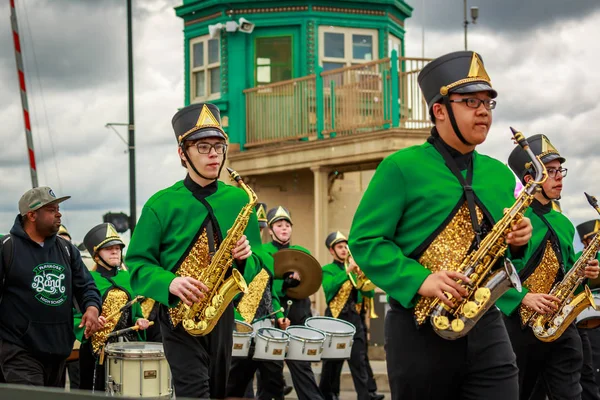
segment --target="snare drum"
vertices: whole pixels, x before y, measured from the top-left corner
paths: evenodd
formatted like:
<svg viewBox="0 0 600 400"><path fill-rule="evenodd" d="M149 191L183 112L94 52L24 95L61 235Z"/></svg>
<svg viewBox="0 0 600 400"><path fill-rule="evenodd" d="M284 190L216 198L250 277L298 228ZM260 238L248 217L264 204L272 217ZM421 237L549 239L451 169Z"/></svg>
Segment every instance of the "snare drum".
<svg viewBox="0 0 600 400"><path fill-rule="evenodd" d="M255 351L252 359L265 360L284 360L286 355L287 348L289 340L289 334L284 331L274 328L259 328L254 338L255 342Z"/></svg>
<svg viewBox="0 0 600 400"><path fill-rule="evenodd" d="M600 326L600 290L594 290L592 293L597 309L595 311L593 307L589 307L580 313L576 319L576 323L577 327L581 328L590 329Z"/></svg>
<svg viewBox="0 0 600 400"><path fill-rule="evenodd" d="M108 344L105 349L107 360L105 361L106 391L108 396L123 396L143 398L172 398L172 393L170 369L165 357L162 343L142 342L119 342Z"/></svg>
<svg viewBox="0 0 600 400"><path fill-rule="evenodd" d="M245 322L236 320L235 321L233 336L233 342L232 357L236 357L247 358L249 352L254 331L251 325Z"/></svg>
<svg viewBox="0 0 600 400"><path fill-rule="evenodd" d="M353 339L356 329L352 324L343 320L329 317L311 317L306 320L305 326L322 331L326 336L321 357L323 359L346 359L350 358Z"/></svg>
<svg viewBox="0 0 600 400"><path fill-rule="evenodd" d="M317 362L321 360L321 355L323 348L323 344L325 340L325 334L318 330L303 326L291 326L286 329L290 339L288 350L286 357L287 360L293 360Z"/></svg>

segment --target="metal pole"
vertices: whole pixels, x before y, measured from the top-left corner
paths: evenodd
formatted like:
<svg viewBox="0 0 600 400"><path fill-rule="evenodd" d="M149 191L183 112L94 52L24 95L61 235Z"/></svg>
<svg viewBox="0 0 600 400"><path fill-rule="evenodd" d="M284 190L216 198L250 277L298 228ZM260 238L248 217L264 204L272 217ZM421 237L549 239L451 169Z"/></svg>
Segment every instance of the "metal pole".
<svg viewBox="0 0 600 400"><path fill-rule="evenodd" d="M465 52L467 49L467 29L468 25L467 14L467 0L464 0L464 40Z"/></svg>
<svg viewBox="0 0 600 400"><path fill-rule="evenodd" d="M16 15L15 0L10 0L10 4L11 12L10 16L12 29L15 52L15 57L17 69L24 120L24 122L30 169L31 180L33 188L38 187L38 181L37 172L31 127L26 89L24 67L21 50L17 19Z"/></svg>
<svg viewBox="0 0 600 400"><path fill-rule="evenodd" d="M129 172L130 194L130 219L129 223L131 236L133 233L137 219L136 216L136 183L135 160L135 140L134 131L135 127L134 122L134 91L133 62L132 23L132 0L127 0L127 22L128 44L128 73L129 113L129 135L128 139L129 149Z"/></svg>

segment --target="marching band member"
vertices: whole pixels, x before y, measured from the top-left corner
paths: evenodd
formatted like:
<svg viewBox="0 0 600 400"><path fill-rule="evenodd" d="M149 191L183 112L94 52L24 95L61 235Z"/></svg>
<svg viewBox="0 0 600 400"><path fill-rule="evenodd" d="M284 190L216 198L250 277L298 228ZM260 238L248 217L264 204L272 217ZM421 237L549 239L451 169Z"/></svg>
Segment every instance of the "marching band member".
<svg viewBox="0 0 600 400"><path fill-rule="evenodd" d="M80 389L94 390L104 393L105 385L105 370L103 365L97 365L104 345L117 340L117 338L107 338L107 335L114 331L127 328L136 325L140 331L148 328L150 322L144 318L139 303L135 303L119 312L129 302L135 298L130 285L130 276L128 271L122 268L122 250L125 245L111 223L103 223L92 228L84 238L84 244L94 260L95 264L91 270L91 274L99 290L103 300L102 313L101 317L105 326L88 339L83 337L83 328L78 328L81 321L81 314L76 314L74 318L75 333L78 340L82 342L79 361L80 373ZM127 335L128 340L140 340L144 337L138 337L134 331ZM109 321L105 318L113 316Z"/></svg>
<svg viewBox="0 0 600 400"><path fill-rule="evenodd" d="M334 259L332 263L323 266L323 279L322 284L328 306L325 312L326 316L343 319L356 327L350 358L348 361L358 400L370 400L372 397L368 389L368 377L366 365L365 344L366 340L364 328L358 307L365 296L370 297L374 296L374 290L364 292L354 287L348 275L358 273L358 267L349 256L347 245L347 239L340 231L331 233L327 236L325 244ZM333 385L340 380L344 360L324 360L320 380L319 387L327 400L333 400L336 394ZM349 258L347 270L343 262Z"/></svg>
<svg viewBox="0 0 600 400"><path fill-rule="evenodd" d="M198 104L189 105L176 113L172 120L181 164L187 171L186 178L152 196L146 203L128 249L126 260L131 272L132 287L137 293L154 299L161 304L159 318L165 354L171 369L176 395L182 397L225 398L231 359L234 318L233 303L228 305L210 332L200 336L191 335L182 325L184 305L191 306L211 295L206 283L191 276L199 276L211 263L212 256L227 237L227 231L238 222L238 215L249 205L249 197L244 190L218 181L226 156L228 138L221 126L219 109L214 104ZM233 246L230 256L234 258L233 267L243 272L245 267L253 269L261 264L259 257L251 251L253 247L261 248L257 217L252 213L242 236ZM233 273L230 267L226 272L216 265L214 273L222 271L228 275Z"/></svg>
<svg viewBox="0 0 600 400"><path fill-rule="evenodd" d="M420 306L435 298L451 307L447 293L460 300L469 293L456 280L468 281L467 277L456 270L467 255L503 216L503 209L514 204L514 176L503 163L475 151L476 146L485 141L491 125L497 92L492 87L480 56L472 51L462 51L444 55L427 64L420 73L418 80L425 97L434 127L426 143L400 150L383 160L377 169L361 201L353 220L349 243L356 262L370 280L388 294L391 308L386 315L385 334L388 375L393 399L515 399L518 395L518 372L509 339L499 311L492 306L465 337L450 341L437 336L430 323L415 324L416 313L421 311ZM514 258L531 237L531 223L525 218L515 225L505 239Z"/></svg>
<svg viewBox="0 0 600 400"><path fill-rule="evenodd" d="M522 259L515 263L523 287L520 292L515 289L510 289L496 303L505 315L505 323L517 360L519 371L519 381L520 399L529 399L534 389L538 377L551 399L573 399L581 397L580 373L582 365L582 343L574 324L570 325L556 341L544 342L536 338L528 323L535 312L542 314L557 310L560 300L548 294L555 283L560 281L576 260L573 248L574 228L571 222L561 213L553 209L552 200L559 200L563 186L563 179L568 171L562 165L565 160L545 135L535 135L527 139L531 149L546 167L548 177L525 214L530 219L533 226L533 235ZM532 178L533 172L529 166L529 156L518 145L510 154L508 164L524 185ZM586 277L594 278L598 276L598 262L593 260L585 270Z"/></svg>
<svg viewBox="0 0 600 400"><path fill-rule="evenodd" d="M304 325L305 321L312 315L310 298L300 299L290 299L286 294L286 289L300 285L300 276L296 273L292 273L281 279L274 279L273 288L281 304L287 304L288 300L292 300L292 304L287 311L288 319L279 318L277 322L284 329L290 325ZM292 231L292 220L290 212L281 205L268 211L267 217L270 234L272 238L271 242L263 245L263 250L268 254L272 255L283 249L296 249L311 254L307 249L297 245L291 245ZM297 361L285 360L291 374L293 385L299 400L322 400L323 396L318 387L310 363L306 361Z"/></svg>
<svg viewBox="0 0 600 400"><path fill-rule="evenodd" d="M284 330L289 324L289 320L284 319L284 314L280 311L281 307L277 294L273 292L274 271L272 262L265 262L259 271L246 268L244 272L244 277L249 284L248 292L239 298L236 302L235 318L252 325L257 321L266 322L261 326L272 326L269 316L274 315L279 322L278 327ZM252 383L254 375L257 371L258 389L257 398L263 400L283 400L284 392L283 361L259 360L251 358L232 360L227 389L227 397L237 397L254 398L253 389L251 394L249 387ZM261 227L266 217L264 203L258 203L256 209L257 219ZM260 325L254 325L256 329Z"/></svg>

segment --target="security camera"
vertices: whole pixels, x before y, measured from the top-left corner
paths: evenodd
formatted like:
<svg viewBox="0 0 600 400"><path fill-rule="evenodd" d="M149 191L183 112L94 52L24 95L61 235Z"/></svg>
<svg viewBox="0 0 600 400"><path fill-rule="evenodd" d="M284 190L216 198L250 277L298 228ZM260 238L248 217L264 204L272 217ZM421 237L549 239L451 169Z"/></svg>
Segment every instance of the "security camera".
<svg viewBox="0 0 600 400"><path fill-rule="evenodd" d="M223 24L219 23L215 25L210 25L208 26L209 30L209 37L212 39L220 35L220 31L224 28Z"/></svg>
<svg viewBox="0 0 600 400"><path fill-rule="evenodd" d="M476 24L476 21L479 15L479 11L478 7L475 6L470 8L471 17L473 24Z"/></svg>
<svg viewBox="0 0 600 400"><path fill-rule="evenodd" d="M252 33L255 27L255 24L249 21L242 17L242 18L239 19L239 29L240 31L248 34Z"/></svg>

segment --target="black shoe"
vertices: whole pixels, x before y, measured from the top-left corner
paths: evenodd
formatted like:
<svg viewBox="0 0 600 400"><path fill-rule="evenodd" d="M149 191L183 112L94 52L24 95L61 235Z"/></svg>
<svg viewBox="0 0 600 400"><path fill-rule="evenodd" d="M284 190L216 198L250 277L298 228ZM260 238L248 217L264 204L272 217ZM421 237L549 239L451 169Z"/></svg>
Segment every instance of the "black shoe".
<svg viewBox="0 0 600 400"><path fill-rule="evenodd" d="M291 386L284 386L284 391L283 389L284 396L285 396L291 393L293 389L293 387Z"/></svg>
<svg viewBox="0 0 600 400"><path fill-rule="evenodd" d="M385 397L385 395L376 393L377 392L370 392L370 400L383 400Z"/></svg>

